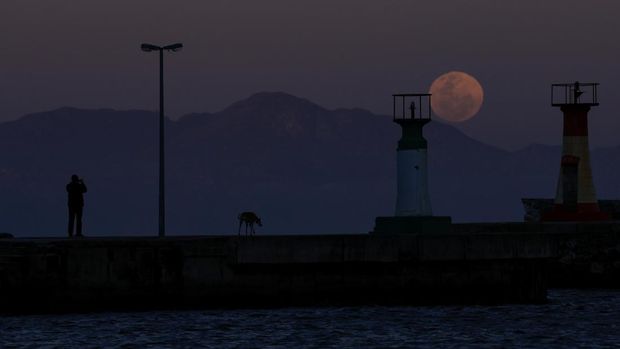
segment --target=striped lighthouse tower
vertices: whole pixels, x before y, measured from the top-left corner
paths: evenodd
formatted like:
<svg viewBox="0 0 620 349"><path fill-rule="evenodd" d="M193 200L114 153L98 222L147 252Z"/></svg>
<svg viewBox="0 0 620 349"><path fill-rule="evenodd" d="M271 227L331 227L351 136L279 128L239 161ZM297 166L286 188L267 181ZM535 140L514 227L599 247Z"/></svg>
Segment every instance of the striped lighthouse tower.
<svg viewBox="0 0 620 349"><path fill-rule="evenodd" d="M591 107L598 106L597 83L582 83L577 82L569 84L552 84L552 106L559 107L564 114L563 144L560 171L553 209L542 216L542 221L592 221L609 219L608 215L600 211L594 187L590 162L588 138L588 113Z"/></svg>
<svg viewBox="0 0 620 349"><path fill-rule="evenodd" d="M423 127L431 121L430 94L394 94L393 99L393 121L400 126L402 133L397 149L397 192L395 212L394 216L376 218L373 233L390 234L431 233L445 233L451 231L451 216L433 216L429 192L428 173L428 149L427 142L423 135Z"/></svg>

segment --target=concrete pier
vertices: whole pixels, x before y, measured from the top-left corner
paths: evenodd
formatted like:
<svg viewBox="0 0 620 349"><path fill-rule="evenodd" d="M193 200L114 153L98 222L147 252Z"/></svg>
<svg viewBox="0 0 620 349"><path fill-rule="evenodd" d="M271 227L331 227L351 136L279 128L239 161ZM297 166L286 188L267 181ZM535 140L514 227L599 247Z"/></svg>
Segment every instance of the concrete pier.
<svg viewBox="0 0 620 349"><path fill-rule="evenodd" d="M229 236L152 238L87 238L79 240L55 239L0 239L0 312L8 313L219 307L258 307L314 305L397 304L401 305L456 304L538 303L546 301L546 269L548 260L556 254L556 244L544 235L533 233L457 233L453 234L401 235L326 235L241 237Z"/></svg>
<svg viewBox="0 0 620 349"><path fill-rule="evenodd" d="M535 222L455 224L451 227L455 232L463 234L473 234L490 231L500 234L516 234L520 232L540 234L553 243L555 249L556 257L550 260L548 265L549 275L548 284L550 288L607 288L620 289L620 221L608 221L606 222Z"/></svg>

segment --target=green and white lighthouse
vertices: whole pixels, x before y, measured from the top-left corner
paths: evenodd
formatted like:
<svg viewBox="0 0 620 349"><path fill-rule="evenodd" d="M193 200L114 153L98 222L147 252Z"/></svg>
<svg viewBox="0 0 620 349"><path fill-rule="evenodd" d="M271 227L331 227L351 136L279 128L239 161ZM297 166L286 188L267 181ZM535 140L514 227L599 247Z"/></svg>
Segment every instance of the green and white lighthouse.
<svg viewBox="0 0 620 349"><path fill-rule="evenodd" d="M402 133L397 149L397 188L395 215L391 217L377 217L373 233L397 233L449 232L452 218L433 216L429 188L428 161L428 144L423 134L423 129L431 120L431 106L430 102L431 94L393 94L393 121L401 127Z"/></svg>
<svg viewBox="0 0 620 349"><path fill-rule="evenodd" d="M423 127L430 122L430 107L426 113L422 113L423 99L425 99L427 107L430 103L430 94L399 94L394 96L394 122L400 125L402 130L402 136L398 143L397 154L397 185L396 216L432 216L432 211L428 185L428 167L427 142L423 135ZM402 113L396 113L398 100L402 100Z"/></svg>

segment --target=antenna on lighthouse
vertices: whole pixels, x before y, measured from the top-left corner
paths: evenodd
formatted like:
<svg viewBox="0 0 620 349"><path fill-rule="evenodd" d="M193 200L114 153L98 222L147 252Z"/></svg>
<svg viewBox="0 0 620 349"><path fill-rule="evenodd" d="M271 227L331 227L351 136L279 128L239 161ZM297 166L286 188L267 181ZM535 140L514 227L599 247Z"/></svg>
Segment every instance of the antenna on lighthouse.
<svg viewBox="0 0 620 349"><path fill-rule="evenodd" d="M401 127L402 134L397 146L397 191L395 213L394 217L377 217L373 233L410 233L433 232L449 232L451 228L451 217L433 216L429 192L428 169L428 144L423 135L423 127L431 121L431 93L393 94L393 121Z"/></svg>
<svg viewBox="0 0 620 349"><path fill-rule="evenodd" d="M542 215L542 221L585 221L608 220L609 216L600 210L594 187L590 162L590 157L588 141L588 113L591 107L598 106L598 83L581 83L577 81L572 83L551 84L551 104L555 107L560 107L564 117L563 134L563 147L560 168L560 172L557 186L553 209Z"/></svg>

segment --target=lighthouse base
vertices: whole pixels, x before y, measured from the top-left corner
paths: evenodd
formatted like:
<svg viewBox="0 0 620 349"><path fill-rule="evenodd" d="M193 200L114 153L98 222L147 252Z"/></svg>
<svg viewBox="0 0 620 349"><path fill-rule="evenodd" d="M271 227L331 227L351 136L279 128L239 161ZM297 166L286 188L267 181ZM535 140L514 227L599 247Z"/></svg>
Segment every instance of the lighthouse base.
<svg viewBox="0 0 620 349"><path fill-rule="evenodd" d="M452 231L452 226L451 217L447 216L394 216L390 217L376 217L374 230L370 233L377 234L404 234L427 233L448 233Z"/></svg>
<svg viewBox="0 0 620 349"><path fill-rule="evenodd" d="M549 222L572 221L607 221L612 220L610 216L607 212L603 212L598 209L598 204L594 204L596 209L584 210L572 210L564 208L562 205L557 205L551 210L542 214L541 221L545 222Z"/></svg>

